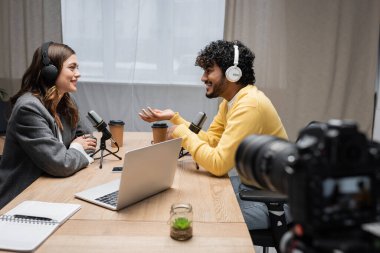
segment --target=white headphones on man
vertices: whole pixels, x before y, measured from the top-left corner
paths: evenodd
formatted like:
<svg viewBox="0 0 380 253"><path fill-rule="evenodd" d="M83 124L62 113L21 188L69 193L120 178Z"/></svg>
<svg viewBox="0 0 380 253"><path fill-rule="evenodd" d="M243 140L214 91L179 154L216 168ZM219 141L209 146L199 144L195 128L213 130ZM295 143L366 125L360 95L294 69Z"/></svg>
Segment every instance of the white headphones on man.
<svg viewBox="0 0 380 253"><path fill-rule="evenodd" d="M236 45L234 45L234 65L229 67L226 71L225 74L226 78L231 82L235 82L239 81L242 76L242 72L240 68L236 65L238 65L239 57L239 53L238 46Z"/></svg>

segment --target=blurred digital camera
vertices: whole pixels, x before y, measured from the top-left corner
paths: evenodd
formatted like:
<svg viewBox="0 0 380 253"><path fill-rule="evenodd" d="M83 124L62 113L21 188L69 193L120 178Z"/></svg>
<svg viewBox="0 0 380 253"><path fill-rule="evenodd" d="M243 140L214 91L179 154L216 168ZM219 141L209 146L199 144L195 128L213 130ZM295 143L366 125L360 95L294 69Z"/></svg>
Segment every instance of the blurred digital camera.
<svg viewBox="0 0 380 253"><path fill-rule="evenodd" d="M342 120L331 120L326 123L312 123L300 131L298 139L295 144L279 138L263 135L253 135L248 137L239 145L236 155L236 168L244 184L267 189L288 195L288 201L295 223L300 223L307 234L323 234L327 231L343 231L348 228L357 227L362 224L379 220L380 208L378 199L380 195L380 145L375 142L369 141L363 133L359 132L355 122Z"/></svg>

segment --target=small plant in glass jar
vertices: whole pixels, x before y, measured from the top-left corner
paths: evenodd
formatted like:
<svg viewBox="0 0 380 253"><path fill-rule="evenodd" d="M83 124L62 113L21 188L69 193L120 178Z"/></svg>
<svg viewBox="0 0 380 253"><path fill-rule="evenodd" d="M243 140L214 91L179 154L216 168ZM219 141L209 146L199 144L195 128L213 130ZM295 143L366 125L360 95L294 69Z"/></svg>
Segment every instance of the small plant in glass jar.
<svg viewBox="0 0 380 253"><path fill-rule="evenodd" d="M183 241L183 240L187 240L191 238L193 233L192 222L192 209L190 204L176 204L171 207L170 231L170 235L173 239Z"/></svg>

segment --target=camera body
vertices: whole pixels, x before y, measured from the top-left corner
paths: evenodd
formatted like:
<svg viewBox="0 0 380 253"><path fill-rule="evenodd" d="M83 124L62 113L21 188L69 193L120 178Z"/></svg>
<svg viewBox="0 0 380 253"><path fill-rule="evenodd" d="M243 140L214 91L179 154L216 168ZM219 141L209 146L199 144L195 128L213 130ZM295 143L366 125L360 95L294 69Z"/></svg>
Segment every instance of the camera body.
<svg viewBox="0 0 380 253"><path fill-rule="evenodd" d="M260 187L288 195L289 204L295 223L301 224L307 235L322 235L327 231L343 231L349 228L357 227L364 223L379 220L380 208L379 198L380 194L380 148L379 144L369 141L363 133L359 132L356 124L351 121L331 120L327 123L313 123L301 130L298 139L295 144L272 136L249 136L240 144L236 154L236 166L243 183L253 186Z"/></svg>

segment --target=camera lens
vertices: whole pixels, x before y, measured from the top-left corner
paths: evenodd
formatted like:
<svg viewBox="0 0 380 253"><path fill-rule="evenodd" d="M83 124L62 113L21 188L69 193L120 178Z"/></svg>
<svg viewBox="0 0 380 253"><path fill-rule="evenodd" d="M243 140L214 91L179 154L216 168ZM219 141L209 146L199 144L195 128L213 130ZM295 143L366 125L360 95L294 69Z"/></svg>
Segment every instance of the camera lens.
<svg viewBox="0 0 380 253"><path fill-rule="evenodd" d="M288 173L286 170L293 161L296 154L296 149L295 145L285 140L273 136L263 135L252 135L243 140L243 142L238 147L235 159L236 159L236 168L240 176L243 183L251 186L268 189L273 191L277 191L286 194L288 190L288 184L287 179ZM290 156L292 159L288 160Z"/></svg>

